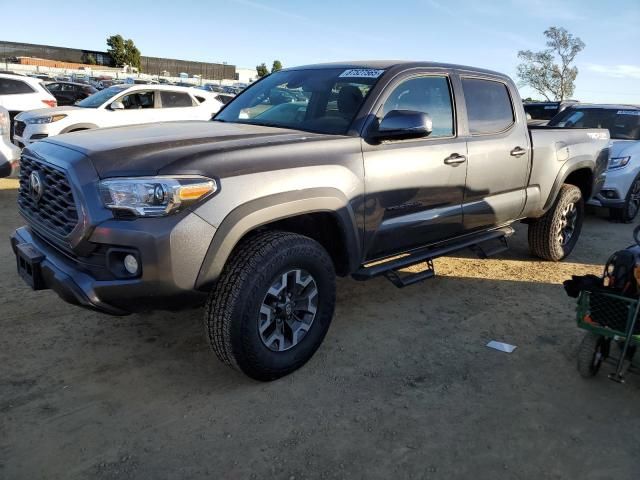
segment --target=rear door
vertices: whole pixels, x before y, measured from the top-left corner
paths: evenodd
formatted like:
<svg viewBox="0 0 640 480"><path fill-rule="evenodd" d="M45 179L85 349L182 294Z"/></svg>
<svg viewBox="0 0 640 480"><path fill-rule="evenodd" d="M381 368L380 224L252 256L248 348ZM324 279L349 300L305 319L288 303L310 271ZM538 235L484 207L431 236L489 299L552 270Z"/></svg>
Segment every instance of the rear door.
<svg viewBox="0 0 640 480"><path fill-rule="evenodd" d="M363 150L365 170L366 260L379 258L399 251L431 243L459 234L463 229L462 205L466 173L466 139L459 136L456 123L457 113L452 79L447 71L415 71L397 78L386 88L373 111L379 122L387 112L394 110L413 110L427 113L433 121L433 132L426 138L371 143L363 140ZM448 161L455 156L456 162Z"/></svg>
<svg viewBox="0 0 640 480"><path fill-rule="evenodd" d="M477 76L467 76L462 75L461 79L468 122L469 134L467 148L468 165L463 207L464 223L465 230L494 226L519 218L524 206L530 158L528 131L524 119L518 119L514 105L508 85L499 79Z"/></svg>
<svg viewBox="0 0 640 480"><path fill-rule="evenodd" d="M208 120L211 118L201 118L203 113L198 110L196 101L186 92L174 91L165 91L163 90L158 92L160 101L158 114L158 118L163 121L182 120Z"/></svg>

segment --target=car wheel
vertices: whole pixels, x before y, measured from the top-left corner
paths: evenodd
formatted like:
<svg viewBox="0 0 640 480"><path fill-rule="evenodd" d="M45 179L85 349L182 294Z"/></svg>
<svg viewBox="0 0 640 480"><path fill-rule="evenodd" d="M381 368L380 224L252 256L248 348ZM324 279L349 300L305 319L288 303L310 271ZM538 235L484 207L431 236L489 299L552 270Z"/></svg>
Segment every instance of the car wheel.
<svg viewBox="0 0 640 480"><path fill-rule="evenodd" d="M634 180L630 187L625 200L624 206L621 208L614 208L610 209L610 215L612 219L627 223L633 222L640 210L640 174Z"/></svg>
<svg viewBox="0 0 640 480"><path fill-rule="evenodd" d="M335 273L332 260L324 248L313 239L301 235L285 232L265 232L243 240L234 251L208 298L204 318L207 337L213 350L221 361L255 379L263 381L273 380L290 373L304 365L317 350L326 334L333 316L335 301Z"/></svg>
<svg viewBox="0 0 640 480"><path fill-rule="evenodd" d="M529 224L528 233L528 239L531 252L542 259L553 261L559 261L568 256L576 245L580 234L584 217L584 204L580 189L573 185L565 184L561 188L554 204L545 215Z"/></svg>

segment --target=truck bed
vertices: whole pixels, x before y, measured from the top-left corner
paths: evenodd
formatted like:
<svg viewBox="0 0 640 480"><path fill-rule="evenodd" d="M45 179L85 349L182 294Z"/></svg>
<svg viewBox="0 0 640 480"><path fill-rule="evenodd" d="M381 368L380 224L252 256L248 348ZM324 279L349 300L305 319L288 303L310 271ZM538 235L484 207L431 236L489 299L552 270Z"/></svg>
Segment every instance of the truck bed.
<svg viewBox="0 0 640 480"><path fill-rule="evenodd" d="M608 129L584 128L564 128L544 126L528 126L529 134L532 147L532 165L529 186L527 190L527 206L525 210L532 211L533 205L539 204L540 199L555 198L549 196L556 184L549 181L549 172L557 172L560 176L564 171L564 166L570 159L572 164L584 162L585 166L592 165L595 159L596 167L594 174L594 178L606 170L608 162L610 137ZM550 206L545 205L545 209ZM585 202L589 199L585 198Z"/></svg>

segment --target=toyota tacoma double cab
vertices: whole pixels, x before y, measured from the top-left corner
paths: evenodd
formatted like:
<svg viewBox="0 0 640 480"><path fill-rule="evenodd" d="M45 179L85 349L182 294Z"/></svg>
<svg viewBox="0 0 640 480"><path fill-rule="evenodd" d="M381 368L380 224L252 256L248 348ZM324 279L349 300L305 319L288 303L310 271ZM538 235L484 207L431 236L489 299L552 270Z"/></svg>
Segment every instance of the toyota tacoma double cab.
<svg viewBox="0 0 640 480"><path fill-rule="evenodd" d="M212 349L223 362L258 380L272 380L294 371L310 359L328 332L336 299L336 275L363 280L384 275L400 288L433 276L433 259L468 247L484 257L505 249L515 221L527 222L531 252L544 259L558 262L576 246L584 216L584 202L601 187L608 161L609 133L600 129L527 128L526 116L515 84L505 75L477 68L424 62L360 62L297 67L276 72L251 85L208 122L173 122L97 130L57 136L29 145L22 153L18 207L27 224L10 237L19 273L33 289L53 289L66 301L112 314L204 304L204 326ZM406 267L420 264L423 270L406 272Z"/></svg>

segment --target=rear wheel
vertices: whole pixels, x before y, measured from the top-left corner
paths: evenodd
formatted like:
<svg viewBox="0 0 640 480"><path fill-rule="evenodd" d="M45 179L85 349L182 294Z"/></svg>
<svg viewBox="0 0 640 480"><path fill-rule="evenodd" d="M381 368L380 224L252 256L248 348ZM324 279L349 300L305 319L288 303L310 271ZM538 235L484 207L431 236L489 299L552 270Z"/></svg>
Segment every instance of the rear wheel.
<svg viewBox="0 0 640 480"><path fill-rule="evenodd" d="M312 239L301 235L283 232L266 232L242 241L228 262L208 299L205 314L205 329L212 348L220 360L255 379L265 381L275 379L292 372L308 361L320 345L330 325L335 305L335 273L331 258L322 246Z"/></svg>
<svg viewBox="0 0 640 480"><path fill-rule="evenodd" d="M603 336L588 332L585 335L579 347L577 363L577 368L581 376L587 378L595 376L598 372L603 362L606 358L608 354L608 348L607 340Z"/></svg>
<svg viewBox="0 0 640 480"><path fill-rule="evenodd" d="M551 209L542 217L529 224L528 233L528 239L531 252L537 256L546 260L557 261L561 260L570 254L577 243L581 230L584 217L584 204L580 189L573 185L565 184L561 188L557 198Z"/></svg>
<svg viewBox="0 0 640 480"><path fill-rule="evenodd" d="M634 180L630 187L625 200L624 206L621 208L610 208L610 214L611 218L626 223L632 222L637 216L640 209L640 174Z"/></svg>

